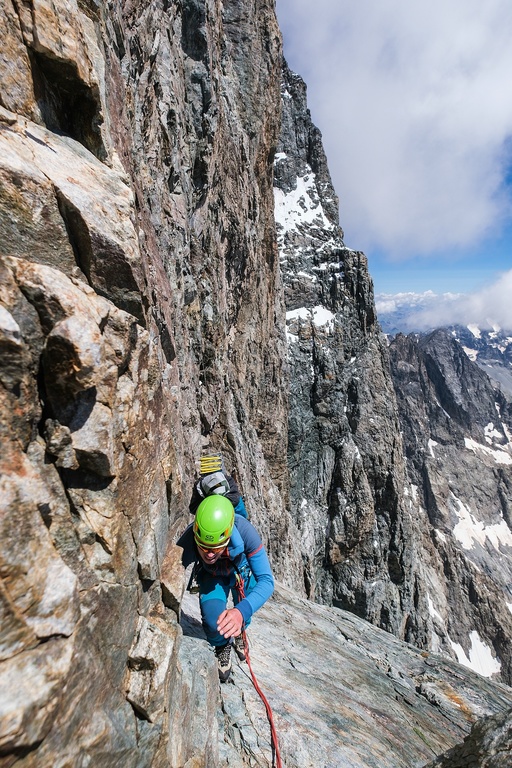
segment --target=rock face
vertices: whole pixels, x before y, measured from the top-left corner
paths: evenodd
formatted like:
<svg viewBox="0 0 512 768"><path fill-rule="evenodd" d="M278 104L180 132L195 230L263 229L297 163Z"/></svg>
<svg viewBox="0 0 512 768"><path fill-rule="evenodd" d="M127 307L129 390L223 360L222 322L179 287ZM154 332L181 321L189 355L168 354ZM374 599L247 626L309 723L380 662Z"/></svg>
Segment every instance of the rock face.
<svg viewBox="0 0 512 768"><path fill-rule="evenodd" d="M282 763L286 768L308 768L313 765L329 768L422 768L450 745L455 751L479 718L471 737L472 745L482 732L487 734L476 754L483 756L495 749L507 749L506 713L512 702L512 689L488 680L450 660L417 649L370 625L353 614L331 607L317 605L297 596L293 591L279 587L275 596L258 613L248 630L251 664L258 683L271 706ZM264 706L253 686L246 664L234 659L232 681L221 686L222 710L216 737L221 765L248 766L272 766L270 732ZM182 625L185 633L184 644L208 656L208 650L199 630L197 598L188 596L183 605ZM489 717L501 726L495 734L484 718ZM508 763L488 763L497 768ZM457 768L473 764L458 762Z"/></svg>
<svg viewBox="0 0 512 768"><path fill-rule="evenodd" d="M429 602L441 648L446 646L445 636L461 661L472 664L484 674L498 674L508 683L512 682L511 653L512 625L511 597L512 571L512 406L478 366L470 360L450 333L440 330L425 336L397 336L390 346L393 377L397 393L409 472L423 511L423 558L430 574Z"/></svg>
<svg viewBox="0 0 512 768"><path fill-rule="evenodd" d="M184 714L174 702L194 700L182 676L181 635L176 616L183 586L173 539L187 522L190 489L201 450L219 448L236 471L248 505L268 542L277 572L289 559L287 497L287 382L285 366L283 304L273 218L272 163L279 127L280 37L272 4L174 3L22 2L7 0L1 4L0 215L1 269L1 415L0 572L1 578L0 765L51 766L61 764L184 765L188 735L173 736Z"/></svg>
<svg viewBox="0 0 512 768"><path fill-rule="evenodd" d="M349 610L387 630L416 643L428 645L430 619L415 543L418 538L411 509L412 499L403 493L407 484L396 402L390 375L386 345L375 318L372 284L364 255L346 248L338 221L337 200L331 183L319 133L310 121L304 82L285 67L282 89L283 115L281 136L275 163L275 191L276 219L286 301L288 350L290 370L289 462L291 492L290 505L300 536L305 588L311 598Z"/></svg>
<svg viewBox="0 0 512 768"><path fill-rule="evenodd" d="M176 617L160 600L159 575L175 516L169 514L168 496L180 487L175 478L174 441L170 426L176 418L172 390L178 380L166 360L153 325L143 326L119 304L133 308L132 289L141 272L138 241L130 216L133 196L121 176L67 137L60 137L41 126L5 112L2 134L3 214L14 231L2 244L2 428L1 487L2 662L0 668L2 697L1 764L10 765L15 754L27 765L52 765L60 751L73 764L80 752L99 764L111 753L128 765L137 765L138 713L158 744L165 707L162 695L168 685L169 665L164 665L151 684L152 706L148 709L136 694L139 668L129 664L139 634L149 626L154 633L153 649L146 648L148 664L153 652L173 656L177 630ZM94 290L76 263L59 204L75 208L94 251L97 246L102 258L117 258L119 275L130 273L134 281L124 302L125 284L108 286L109 299ZM23 230L19 241L14 238L16 226Z"/></svg>
<svg viewBox="0 0 512 768"><path fill-rule="evenodd" d="M428 768L464 768L469 765L474 765L480 768L509 768L512 752L512 709L505 713L479 721L472 729L470 734L464 741L463 745L458 745L432 763Z"/></svg>
<svg viewBox="0 0 512 768"><path fill-rule="evenodd" d="M487 374L497 388L502 390L509 401L512 397L512 331L508 331L497 326L491 329L481 328L475 324L466 326L455 326L448 329L460 344L470 359L478 364Z"/></svg>

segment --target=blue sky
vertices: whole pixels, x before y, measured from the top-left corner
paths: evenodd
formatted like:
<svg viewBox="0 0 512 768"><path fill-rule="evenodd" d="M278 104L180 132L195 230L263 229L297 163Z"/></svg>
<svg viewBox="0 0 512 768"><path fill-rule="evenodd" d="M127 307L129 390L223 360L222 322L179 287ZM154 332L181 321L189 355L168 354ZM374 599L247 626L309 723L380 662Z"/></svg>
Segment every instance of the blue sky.
<svg viewBox="0 0 512 768"><path fill-rule="evenodd" d="M303 77L308 87L308 104L314 121L322 133L333 183L340 200L340 218L347 246L365 251L377 293L412 291L456 292L494 294L488 287L509 285L503 278L512 268L512 1L502 0L361 0L276 0L277 13L283 36L285 56L291 68ZM512 296L509 323L512 328Z"/></svg>

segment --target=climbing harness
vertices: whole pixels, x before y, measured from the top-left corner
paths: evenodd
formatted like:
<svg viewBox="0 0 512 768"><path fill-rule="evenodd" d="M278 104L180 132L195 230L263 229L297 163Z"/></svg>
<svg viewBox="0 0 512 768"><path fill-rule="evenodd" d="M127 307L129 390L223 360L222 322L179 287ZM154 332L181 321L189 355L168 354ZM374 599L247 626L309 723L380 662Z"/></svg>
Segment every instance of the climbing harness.
<svg viewBox="0 0 512 768"><path fill-rule="evenodd" d="M245 659L247 663L255 690L256 690L265 706L266 711L270 726L271 732L272 760L272 766L276 768L282 768L282 764L279 750L277 734L273 719L273 714L270 705L258 683L250 662L249 647L245 626L243 626L242 635L244 645ZM236 588L241 601L245 597L244 584L244 580L237 568L236 581Z"/></svg>

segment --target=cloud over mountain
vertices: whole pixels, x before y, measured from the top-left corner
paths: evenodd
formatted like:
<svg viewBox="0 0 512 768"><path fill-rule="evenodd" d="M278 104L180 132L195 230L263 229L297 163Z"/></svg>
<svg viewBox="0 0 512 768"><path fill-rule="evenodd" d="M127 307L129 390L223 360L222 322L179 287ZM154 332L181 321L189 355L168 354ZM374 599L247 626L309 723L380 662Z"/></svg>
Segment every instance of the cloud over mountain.
<svg viewBox="0 0 512 768"><path fill-rule="evenodd" d="M419 330L427 330L444 326L475 324L483 328L489 328L495 325L505 329L512 329L512 270L502 274L496 282L480 291L469 294L459 294L447 293L440 295L430 291L420 294L409 293L389 294L379 294L376 298L376 305L378 316L385 330L393 327L404 332Z"/></svg>
<svg viewBox="0 0 512 768"><path fill-rule="evenodd" d="M512 10L507 0L491 0L484 4L471 0L455 0L448 5L440 0L410 4L372 0L357 5L344 0L318 0L313 15L308 0L279 0L286 51L292 67L299 66L308 83L313 117L322 130L334 184L341 199L342 219L349 245L367 250L377 247L396 257L450 248L468 247L498 229L511 214L511 197L505 181L511 156L512 104L503 85L512 79Z"/></svg>

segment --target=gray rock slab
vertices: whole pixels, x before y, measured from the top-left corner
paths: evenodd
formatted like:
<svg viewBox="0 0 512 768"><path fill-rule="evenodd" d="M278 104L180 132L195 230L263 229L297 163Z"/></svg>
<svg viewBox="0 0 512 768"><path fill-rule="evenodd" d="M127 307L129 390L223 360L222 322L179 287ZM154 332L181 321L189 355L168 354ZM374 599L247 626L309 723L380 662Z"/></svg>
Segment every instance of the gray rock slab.
<svg viewBox="0 0 512 768"><path fill-rule="evenodd" d="M506 711L512 704L512 689L489 680L449 660L416 648L346 612L306 601L280 585L274 596L255 616L248 631L252 669L272 709L283 764L289 768L305 768L311 765L330 768L419 768L463 740L478 719ZM243 766L272 766L270 730L265 708L253 685L247 664L238 662L233 653L233 674L229 683L220 686L222 700L219 757L222 765L234 765L233 750ZM186 636L200 638L202 633L196 597L187 595L182 606L182 627Z"/></svg>

